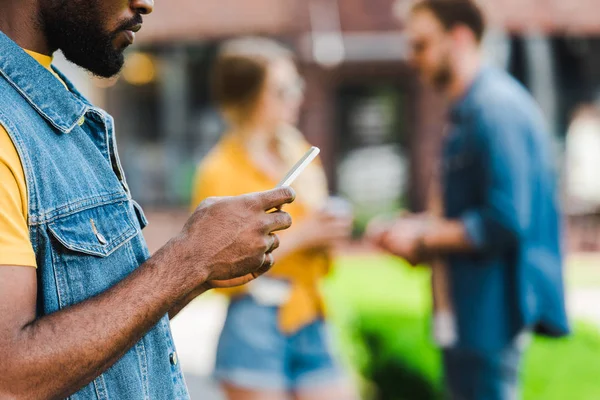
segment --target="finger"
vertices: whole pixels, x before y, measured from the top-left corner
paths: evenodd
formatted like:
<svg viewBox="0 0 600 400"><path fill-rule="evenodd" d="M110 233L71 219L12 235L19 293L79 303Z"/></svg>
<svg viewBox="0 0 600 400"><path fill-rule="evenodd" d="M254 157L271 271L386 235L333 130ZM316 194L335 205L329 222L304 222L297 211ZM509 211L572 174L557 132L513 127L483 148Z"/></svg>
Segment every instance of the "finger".
<svg viewBox="0 0 600 400"><path fill-rule="evenodd" d="M280 244L280 240L277 234L271 233L267 238L267 242L266 249L265 253L269 253L273 251L278 248Z"/></svg>
<svg viewBox="0 0 600 400"><path fill-rule="evenodd" d="M262 264L259 269L256 270L252 275L256 278L270 270L271 268L274 264L274 258L272 254L270 253L266 253Z"/></svg>
<svg viewBox="0 0 600 400"><path fill-rule="evenodd" d="M403 246L403 241L398 239L397 235L393 234L395 233L390 230L388 230L383 232L379 238L379 246L390 252L395 253Z"/></svg>
<svg viewBox="0 0 600 400"><path fill-rule="evenodd" d="M213 280L208 282L211 288L228 288L240 286L246 284L255 279L252 273L247 275L240 277L228 280Z"/></svg>
<svg viewBox="0 0 600 400"><path fill-rule="evenodd" d="M274 263L274 257L269 253L263 256L263 261L261 265L255 272L247 274L243 276L231 279L223 280L212 280L206 283L212 288L228 288L240 286L244 285L252 281L265 273L270 270Z"/></svg>
<svg viewBox="0 0 600 400"><path fill-rule="evenodd" d="M266 253L265 257L265 261L263 264L263 265L259 271L265 272L273 266L275 261L272 253Z"/></svg>
<svg viewBox="0 0 600 400"><path fill-rule="evenodd" d="M262 256L262 259L260 264L258 268L260 269L261 268L265 265L267 259L267 255L265 252Z"/></svg>
<svg viewBox="0 0 600 400"><path fill-rule="evenodd" d="M267 218L265 225L265 231L269 233L284 230L289 228L292 224L292 220L291 216L287 213L283 211L277 211L267 214L266 218Z"/></svg>
<svg viewBox="0 0 600 400"><path fill-rule="evenodd" d="M389 227L389 223L385 224L380 222L373 221L368 224L365 234L365 237L370 240L375 242L381 240L383 236L387 231Z"/></svg>
<svg viewBox="0 0 600 400"><path fill-rule="evenodd" d="M274 208L280 208L282 205L292 203L295 199L295 193L293 189L289 187L282 187L259 193L255 194L261 206L261 210L268 211Z"/></svg>

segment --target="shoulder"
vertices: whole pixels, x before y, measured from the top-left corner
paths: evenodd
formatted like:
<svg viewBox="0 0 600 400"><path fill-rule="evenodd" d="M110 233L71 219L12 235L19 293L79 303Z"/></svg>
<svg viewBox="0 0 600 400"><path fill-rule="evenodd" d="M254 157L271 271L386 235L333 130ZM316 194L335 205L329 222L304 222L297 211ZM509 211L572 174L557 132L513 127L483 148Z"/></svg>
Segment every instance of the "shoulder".
<svg viewBox="0 0 600 400"><path fill-rule="evenodd" d="M293 165L313 146L298 129L292 126L285 126L279 131L280 151L286 160ZM310 164L312 167L321 166L320 157L317 157L315 161Z"/></svg>
<svg viewBox="0 0 600 400"><path fill-rule="evenodd" d="M536 123L536 124L542 119L539 107L532 96L523 85L505 71L490 68L485 71L481 81L474 94L473 103L473 111L476 122L487 124L522 124L526 125Z"/></svg>
<svg viewBox="0 0 600 400"><path fill-rule="evenodd" d="M527 89L514 78L502 70L491 69L486 71L473 94L470 121L471 127L470 131L474 133L474 139L482 146L493 146L510 143L514 146L524 146L528 144L535 143L542 145L548 135L548 128L540 108Z"/></svg>
<svg viewBox="0 0 600 400"><path fill-rule="evenodd" d="M297 148L301 148L307 150L312 146L306 139L302 133L296 128L290 125L286 125L281 128L279 132L279 137L281 142L288 146Z"/></svg>

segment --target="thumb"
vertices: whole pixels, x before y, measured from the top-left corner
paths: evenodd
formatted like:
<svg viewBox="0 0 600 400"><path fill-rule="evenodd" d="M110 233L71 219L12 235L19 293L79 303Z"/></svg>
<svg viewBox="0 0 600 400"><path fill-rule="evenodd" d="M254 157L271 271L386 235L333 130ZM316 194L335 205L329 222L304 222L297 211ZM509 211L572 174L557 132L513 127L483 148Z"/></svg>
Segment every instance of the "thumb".
<svg viewBox="0 0 600 400"><path fill-rule="evenodd" d="M270 270L274 263L272 254L268 253L266 257L267 262L266 262L256 271L243 276L227 280L214 280L207 282L210 288L216 289L223 288L229 288L241 286L246 284L252 281L265 273Z"/></svg>
<svg viewBox="0 0 600 400"><path fill-rule="evenodd" d="M228 280L212 280L207 282L207 285L212 289L216 289L231 288L241 286L246 284L250 282L255 279L254 274L247 274L247 275L240 277Z"/></svg>

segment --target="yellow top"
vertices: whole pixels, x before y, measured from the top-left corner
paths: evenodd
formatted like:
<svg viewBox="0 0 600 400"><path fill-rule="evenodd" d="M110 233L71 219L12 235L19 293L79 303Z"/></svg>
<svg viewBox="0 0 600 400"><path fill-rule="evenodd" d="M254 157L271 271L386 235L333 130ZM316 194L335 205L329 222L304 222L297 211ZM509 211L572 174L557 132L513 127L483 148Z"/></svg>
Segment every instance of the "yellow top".
<svg viewBox="0 0 600 400"><path fill-rule="evenodd" d="M29 236L28 217L28 198L25 174L17 151L10 137L4 128L0 124L0 261L0 265L36 266L35 256ZM31 56L51 72L60 80L57 74L51 69L52 57L25 50Z"/></svg>
<svg viewBox="0 0 600 400"><path fill-rule="evenodd" d="M278 182L267 174L252 161L236 133L228 133L201 163L198 168L194 185L192 204L193 209L205 198L215 196L231 196L272 189ZM324 304L318 288L319 281L330 270L331 262L329 254L321 250L300 250L278 259L269 274L274 277L280 277L289 281L292 286L290 297L279 309L279 327L283 332L290 333L312 322L324 314ZM298 197L294 203L284 206L285 211L291 215L295 223L299 222L311 211L323 207L327 199L327 184L322 168L317 162L313 162L297 179L293 185ZM300 133L293 129L283 129L279 137L279 152L290 168L308 150L309 146ZM245 288L220 290L230 296L244 294ZM281 240L285 241L285 232L281 232ZM288 171L281 171L281 177Z"/></svg>

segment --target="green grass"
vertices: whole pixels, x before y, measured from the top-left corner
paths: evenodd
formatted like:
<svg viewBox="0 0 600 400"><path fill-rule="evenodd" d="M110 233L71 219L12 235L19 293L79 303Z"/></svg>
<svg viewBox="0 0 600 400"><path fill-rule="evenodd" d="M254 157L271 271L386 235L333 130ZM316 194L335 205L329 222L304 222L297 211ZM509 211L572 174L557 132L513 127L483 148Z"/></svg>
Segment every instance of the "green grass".
<svg viewBox="0 0 600 400"><path fill-rule="evenodd" d="M378 363L389 369L397 361L403 363L399 371L408 369L422 377L434 387L439 389L441 376L439 355L430 338L429 327L430 299L429 272L425 269L415 269L396 259L385 257L348 257L340 260L335 271L328 279L324 287L330 310L343 349L355 365L364 372ZM536 338L527 353L524 365L524 400L530 400L587 400L600 399L600 333L584 323L577 323L573 337L559 340ZM358 331L375 333L378 340L373 342ZM381 385L394 384L385 381L388 377L379 375L375 380ZM406 399L412 398L404 393L389 398Z"/></svg>
<svg viewBox="0 0 600 400"><path fill-rule="evenodd" d="M524 370L524 400L534 399L555 400L569 399L578 400L596 400L600 398L600 338L597 331L584 324L578 323L575 327L575 333L571 338L558 340L536 338L530 350L526 355Z"/></svg>

